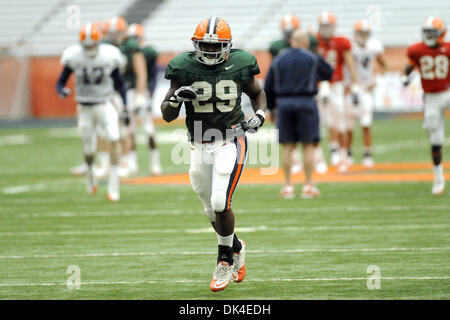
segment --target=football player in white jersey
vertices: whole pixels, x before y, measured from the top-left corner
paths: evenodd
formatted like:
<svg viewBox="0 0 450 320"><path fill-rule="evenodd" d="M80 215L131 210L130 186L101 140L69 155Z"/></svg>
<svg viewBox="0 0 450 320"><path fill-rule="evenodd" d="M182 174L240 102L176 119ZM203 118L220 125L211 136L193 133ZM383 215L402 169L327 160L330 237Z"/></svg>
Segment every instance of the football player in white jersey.
<svg viewBox="0 0 450 320"><path fill-rule="evenodd" d="M346 98L347 127L348 131L348 139L350 147L348 156L349 164L353 164L353 157L351 153L351 146L353 138L353 132L355 125L355 120L358 118L363 131L364 152L362 162L363 166L369 168L373 167L374 163L371 152L372 139L371 132L371 127L373 120L373 106L374 108L373 90L376 84L374 73L374 62L376 61L380 67L381 73L385 72L387 68L386 62L383 56L384 49L382 43L378 40L371 37L371 26L366 20L357 20L354 25L354 37L352 40L352 51L361 88L357 105L352 102L349 93ZM346 79L349 79L348 70L345 70L346 74Z"/></svg>
<svg viewBox="0 0 450 320"><path fill-rule="evenodd" d="M78 119L78 127L82 141L84 158L88 168L86 173L87 179L87 192L93 196L97 191L97 182L93 167L94 159L97 148L97 134L96 129L98 125L106 136L110 143L110 169L108 183L108 199L114 202L120 200L120 183L118 173L118 165L120 148L119 141L120 136L119 127L119 112L111 102L112 95L116 89L121 95L124 105L126 107L126 92L124 81L119 70L123 65L124 61L118 48L108 44L100 43L101 37L100 30L95 25L88 23L81 28L79 36L79 43L71 46L64 50L61 59L61 63L64 67L56 86L58 94L61 98L65 98L70 94L70 90L65 86L71 74L75 73L75 99L78 103L77 109ZM127 111L125 107L122 116L125 124L128 125L129 119Z"/></svg>

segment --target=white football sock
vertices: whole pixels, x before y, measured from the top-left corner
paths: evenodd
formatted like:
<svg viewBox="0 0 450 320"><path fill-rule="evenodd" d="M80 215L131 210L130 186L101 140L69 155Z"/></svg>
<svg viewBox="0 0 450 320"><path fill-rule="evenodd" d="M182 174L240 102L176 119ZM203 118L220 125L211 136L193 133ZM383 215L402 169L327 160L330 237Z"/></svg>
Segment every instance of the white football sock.
<svg viewBox="0 0 450 320"><path fill-rule="evenodd" d="M433 167L434 176L435 180L443 180L443 168L442 164L440 164L438 165Z"/></svg>
<svg viewBox="0 0 450 320"><path fill-rule="evenodd" d="M231 235L227 236L221 236L217 233L216 232L218 240L218 244L224 246L232 247L233 245L234 231Z"/></svg>

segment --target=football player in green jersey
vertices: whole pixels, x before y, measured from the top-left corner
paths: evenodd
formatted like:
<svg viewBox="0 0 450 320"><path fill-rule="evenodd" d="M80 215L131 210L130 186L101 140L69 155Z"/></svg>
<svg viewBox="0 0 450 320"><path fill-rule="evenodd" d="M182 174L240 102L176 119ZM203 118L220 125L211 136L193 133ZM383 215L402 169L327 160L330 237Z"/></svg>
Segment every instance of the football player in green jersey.
<svg viewBox="0 0 450 320"><path fill-rule="evenodd" d="M147 70L145 58L142 52L137 39L134 37L128 37L128 23L121 17L112 17L107 24L108 40L113 44L119 47L126 60L126 65L123 71L123 75L127 86L127 100L129 103L129 107L131 123L127 132L123 133L124 137L122 148L122 163L127 165L128 172L122 174L121 177L137 173L138 169L138 165L135 140L135 116L136 110L145 109L147 100L146 98L147 92Z"/></svg>
<svg viewBox="0 0 450 320"><path fill-rule="evenodd" d="M150 151L149 157L150 161L149 167L150 171L153 175L160 175L162 172L159 149L157 147L155 136L155 128L152 111L152 97L155 89L158 70L156 62L158 57L158 52L151 46L145 43L144 30L143 26L139 24L131 24L128 29L128 38L137 40L137 42L146 61L147 75L147 91L145 96L146 100L146 104L144 108L135 109L135 114L141 119L141 123L147 138L148 144ZM135 89L131 89L128 91L130 100L132 100L135 93Z"/></svg>
<svg viewBox="0 0 450 320"><path fill-rule="evenodd" d="M236 282L241 282L244 278L246 270L245 259L245 242L239 239L234 232L234 215L231 209L231 199L243 169L247 151L247 142L244 131L254 132L263 125L265 119L266 99L264 91L254 76L260 72L256 59L253 55L241 50L232 50L231 31L228 25L222 18L210 17L199 22L192 39L196 51L180 54L170 61L166 70L165 77L171 80L170 87L161 106L163 118L168 122L177 118L183 102L186 110L186 124L191 143L191 162L189 171L192 187L202 202L206 213L217 234L218 242L218 256L210 287L211 291L218 291L226 288L232 278ZM241 106L241 96L243 92L249 96L255 114L245 121Z"/></svg>

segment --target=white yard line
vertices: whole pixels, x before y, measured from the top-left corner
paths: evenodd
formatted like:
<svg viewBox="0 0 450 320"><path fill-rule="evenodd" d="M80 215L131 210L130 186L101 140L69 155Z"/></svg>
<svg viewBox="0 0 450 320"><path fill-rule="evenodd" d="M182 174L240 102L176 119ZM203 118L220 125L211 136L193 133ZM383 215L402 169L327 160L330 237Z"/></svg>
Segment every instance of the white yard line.
<svg viewBox="0 0 450 320"><path fill-rule="evenodd" d="M144 256L156 256L179 255L191 256L192 255L213 255L217 253L216 251L203 251L199 252L189 251L150 251L148 252L122 252L100 253L59 254L50 254L24 255L8 255L0 256L1 260L39 259L77 258L115 257ZM408 248L402 247L393 247L389 248L305 248L264 250L246 250L246 253L254 255L274 255L281 254L304 253L348 253L381 252L412 252L435 251L449 251L450 247L430 247L416 248L412 247Z"/></svg>
<svg viewBox="0 0 450 320"><path fill-rule="evenodd" d="M284 227L268 226L238 227L234 229L238 233L250 233L264 231L264 232L273 231L291 232L324 231L361 230L407 230L430 229L450 229L450 224L420 224L416 225L354 225L332 226L294 226ZM156 229L140 229L108 230L104 229L82 230L43 231L18 231L0 232L0 237L33 236L64 236L87 235L128 235L151 234L161 234L173 233L178 234L183 232L189 234L210 233L214 232L212 228L188 229L165 229L160 228Z"/></svg>
<svg viewBox="0 0 450 320"><path fill-rule="evenodd" d="M2 146L19 145L28 144L32 141L31 140L30 136L21 134L17 135L14 135L0 136L0 147Z"/></svg>
<svg viewBox="0 0 450 320"><path fill-rule="evenodd" d="M251 214L272 213L276 214L285 213L298 213L302 214L307 213L326 212L371 212L375 211L380 212L405 212L413 210L422 210L426 212L431 210L438 211L450 211L450 205L396 205L398 206L393 205L389 206L382 206L374 208L363 206L344 206L322 207L297 207L273 208L237 209L233 211L237 214ZM201 209L196 210L190 209L185 210L177 209L159 209L155 210L149 209L150 210L127 211L87 212L72 212L68 211L62 212L34 213L23 213L15 215L13 217L23 218L60 217L64 218L67 217L122 216L142 216L165 215L171 215L204 214Z"/></svg>
<svg viewBox="0 0 450 320"><path fill-rule="evenodd" d="M165 284L170 283L174 284L181 283L208 283L210 280L176 279L161 279L157 280L122 281L108 280L97 280L80 282L80 286L111 285L128 285L151 284ZM341 281L366 281L368 277L338 277L334 278L270 278L264 279L254 278L256 279L246 278L244 282L305 282L316 281L320 282ZM446 280L450 279L450 276L419 276L415 277L411 276L400 276L396 277L390 276L392 277L379 277L380 280L394 281L409 280ZM67 286L67 282L32 282L30 283L0 283L0 287L22 287L45 286Z"/></svg>

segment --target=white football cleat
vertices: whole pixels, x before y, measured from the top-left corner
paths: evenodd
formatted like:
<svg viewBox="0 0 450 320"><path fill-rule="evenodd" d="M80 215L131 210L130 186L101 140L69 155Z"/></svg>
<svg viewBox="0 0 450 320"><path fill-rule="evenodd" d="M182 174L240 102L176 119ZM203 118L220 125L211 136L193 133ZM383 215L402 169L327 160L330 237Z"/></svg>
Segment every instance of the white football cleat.
<svg viewBox="0 0 450 320"><path fill-rule="evenodd" d="M232 267L228 262L224 261L219 261L216 266L210 285L210 289L213 291L219 291L224 289L228 286L230 281L232 277Z"/></svg>
<svg viewBox="0 0 450 320"><path fill-rule="evenodd" d="M320 162L316 165L315 170L318 174L323 174L327 173L328 169L328 167L325 161L322 161Z"/></svg>
<svg viewBox="0 0 450 320"><path fill-rule="evenodd" d="M434 184L433 182L432 193L434 195L440 195L444 194L445 188L445 181L442 177L442 179L435 179Z"/></svg>
<svg viewBox="0 0 450 320"><path fill-rule="evenodd" d="M308 199L318 197L320 196L320 192L319 190L316 186L307 184L309 185L304 185L302 188L302 193L301 197L304 199Z"/></svg>
<svg viewBox="0 0 450 320"><path fill-rule="evenodd" d="M303 169L303 167L301 163L296 163L291 166L291 174L295 174L300 173Z"/></svg>
<svg viewBox="0 0 450 320"><path fill-rule="evenodd" d="M94 173L95 171L95 174L98 179L102 179L107 177L109 173L109 168L105 166L99 166L101 167L96 167Z"/></svg>
<svg viewBox="0 0 450 320"><path fill-rule="evenodd" d="M77 166L73 167L70 168L70 170L71 174L77 176L81 176L86 174L87 170L87 165L88 164L84 163Z"/></svg>
<svg viewBox="0 0 450 320"><path fill-rule="evenodd" d="M127 166L123 166L121 164L118 168L118 176L121 178L125 178L129 177L131 173L130 174L130 170Z"/></svg>
<svg viewBox="0 0 450 320"><path fill-rule="evenodd" d="M87 183L87 193L90 195L94 195L96 194L98 189L96 177L93 169L87 169L86 173Z"/></svg>
<svg viewBox="0 0 450 320"><path fill-rule="evenodd" d="M335 167L339 165L340 159L339 151L337 150L332 152L331 153L330 158L330 162L331 166L333 166Z"/></svg>
<svg viewBox="0 0 450 320"><path fill-rule="evenodd" d="M364 156L362 160L362 165L366 168L373 168L374 166L374 161L371 156Z"/></svg>
<svg viewBox="0 0 450 320"><path fill-rule="evenodd" d="M349 167L349 166L346 160L344 160L340 162L338 166L338 172L343 173L348 171Z"/></svg>
<svg viewBox="0 0 450 320"><path fill-rule="evenodd" d="M294 187L291 185L284 185L282 188L281 192L280 194L283 199L293 199L295 196L294 191Z"/></svg>
<svg viewBox="0 0 450 320"><path fill-rule="evenodd" d="M108 192L107 196L108 200L112 202L116 202L120 200L120 181L118 175L117 170L111 170L111 172L108 181Z"/></svg>
<svg viewBox="0 0 450 320"><path fill-rule="evenodd" d="M156 165L152 166L151 170L150 170L152 174L152 175L156 175L157 176L162 174L162 170L160 166L159 165Z"/></svg>
<svg viewBox="0 0 450 320"><path fill-rule="evenodd" d="M241 282L243 281L246 274L245 252L246 246L246 242L240 239L239 241L241 242L242 247L239 253L235 252L233 254L233 262L232 279L236 282Z"/></svg>

